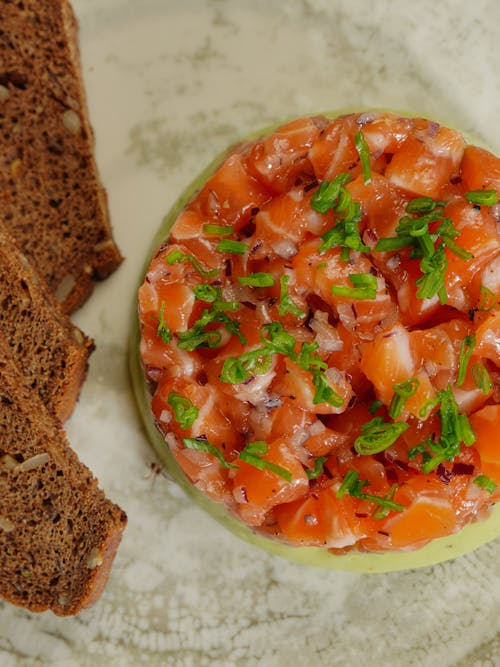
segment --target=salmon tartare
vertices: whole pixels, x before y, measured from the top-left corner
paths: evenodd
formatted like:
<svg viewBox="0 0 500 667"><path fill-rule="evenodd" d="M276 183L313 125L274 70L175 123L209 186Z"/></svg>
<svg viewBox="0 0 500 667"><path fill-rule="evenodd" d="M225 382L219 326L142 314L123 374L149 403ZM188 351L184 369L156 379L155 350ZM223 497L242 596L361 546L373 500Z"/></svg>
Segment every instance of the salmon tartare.
<svg viewBox="0 0 500 667"><path fill-rule="evenodd" d="M177 216L169 234L153 256L138 295L141 364L151 395L151 411L157 428L189 483L256 533L292 546L320 547L333 553L411 551L486 518L500 495L500 249L500 159L483 148L467 143L461 133L427 119L371 111L330 118L319 116L296 119L258 139L234 147Z"/></svg>

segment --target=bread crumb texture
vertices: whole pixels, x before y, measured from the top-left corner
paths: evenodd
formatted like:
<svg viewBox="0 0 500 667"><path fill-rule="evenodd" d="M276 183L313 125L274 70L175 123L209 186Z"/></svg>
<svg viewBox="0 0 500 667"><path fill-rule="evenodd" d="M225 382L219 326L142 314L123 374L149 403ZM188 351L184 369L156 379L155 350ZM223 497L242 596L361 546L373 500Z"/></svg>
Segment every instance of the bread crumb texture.
<svg viewBox="0 0 500 667"><path fill-rule="evenodd" d="M108 215L106 194L100 182L94 158L94 139L89 122L79 60L77 23L67 0L24 0L0 3L0 200L3 219L23 251L36 267L67 312L72 311L84 302L92 290L93 281L107 277L120 263L122 258L113 240Z"/></svg>

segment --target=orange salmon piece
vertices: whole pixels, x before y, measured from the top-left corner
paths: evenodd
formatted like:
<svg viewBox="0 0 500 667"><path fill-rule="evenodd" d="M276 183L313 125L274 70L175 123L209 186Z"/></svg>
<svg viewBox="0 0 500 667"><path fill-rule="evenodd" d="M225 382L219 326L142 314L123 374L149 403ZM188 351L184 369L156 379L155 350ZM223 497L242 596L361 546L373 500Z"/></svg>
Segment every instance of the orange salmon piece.
<svg viewBox="0 0 500 667"><path fill-rule="evenodd" d="M256 230L254 236L256 249L252 254L252 260L258 260L264 257L277 255L286 259L296 254L299 245L305 238L308 232L312 229L317 233L322 233L332 224L327 217L313 210L311 206L311 193L306 193L300 188L295 188L285 194L277 196L268 204L263 207L255 217Z"/></svg>
<svg viewBox="0 0 500 667"><path fill-rule="evenodd" d="M392 549L416 548L436 538L451 534L458 529L457 519L453 505L451 501L444 492L444 484L431 475L423 475L411 479L397 490L395 496L395 501L405 505L405 511L396 514L385 523L383 530L389 532Z"/></svg>
<svg viewBox="0 0 500 667"><path fill-rule="evenodd" d="M320 134L320 123L311 118L306 117L291 122L281 127L264 139L256 143L253 147L248 158L248 169L254 175L272 192L276 194L287 192L300 177L309 180L314 174L312 165L308 158L308 152Z"/></svg>
<svg viewBox="0 0 500 667"><path fill-rule="evenodd" d="M316 177L319 181L326 180L332 180L341 173L352 173L356 175L360 170L360 158L353 140L357 130L353 115L342 118L337 118L330 123L315 142L309 152L309 158L313 166Z"/></svg>
<svg viewBox="0 0 500 667"><path fill-rule="evenodd" d="M288 471L292 475L291 482L267 469L261 470L242 460L237 460L238 467L232 480L233 496L238 504L238 509L244 520L253 525L259 525L264 521L266 513L278 504L291 502L305 495L309 489L309 482L302 466L289 449L285 439L280 438L268 444L267 454L261 458Z"/></svg>
<svg viewBox="0 0 500 667"><path fill-rule="evenodd" d="M470 145L465 147L463 158L461 165L461 175L464 191L487 189L495 189L500 192L500 159L488 151L480 147Z"/></svg>
<svg viewBox="0 0 500 667"><path fill-rule="evenodd" d="M500 497L500 441L498 437L498 432L500 425L500 405L489 405L476 412L470 416L470 422L476 435L476 441L473 446L479 453L481 461L481 472L492 479L498 485L495 494L495 498Z"/></svg>
<svg viewBox="0 0 500 667"><path fill-rule="evenodd" d="M244 156L239 153L233 153L228 157L211 178L207 182L198 195L196 201L200 207L201 213L209 218L209 222L217 224L226 224L234 226L237 231L248 222L252 209L260 207L271 198L264 186L248 173Z"/></svg>
<svg viewBox="0 0 500 667"><path fill-rule="evenodd" d="M500 310L495 310L480 324L476 331L476 346L475 353L483 358L491 360L496 366L500 366Z"/></svg>
<svg viewBox="0 0 500 667"><path fill-rule="evenodd" d="M441 189L447 184L452 177L457 175L464 150L464 141L462 135L456 131L445 127L440 127L435 137L424 133L424 139L411 135L394 155L385 172L385 176L395 185L411 192L418 196L438 197Z"/></svg>
<svg viewBox="0 0 500 667"><path fill-rule="evenodd" d="M384 153L394 154L408 137L413 128L413 121L408 118L400 117L394 114L367 114L369 118L366 123L359 123L364 119L358 116L357 121L372 155L378 156Z"/></svg>
<svg viewBox="0 0 500 667"><path fill-rule="evenodd" d="M209 385L202 386L191 380L184 378L172 378L160 383L157 387L152 400L152 410L157 420L168 424L168 429L181 438L206 436L208 441L218 447L225 456L233 452L242 443L242 439L229 418L222 412L217 391ZM175 418L174 411L167 401L171 392L175 392L185 398L198 409L198 416L190 427L183 430ZM170 414L170 419L166 418L165 411ZM229 405L226 400L225 405Z"/></svg>
<svg viewBox="0 0 500 667"><path fill-rule="evenodd" d="M337 486L318 489L305 498L276 508L275 512L280 530L291 543L299 545L309 544L334 549L342 549L353 545L373 531L373 522L364 518L355 516L361 500L346 495L341 498L336 497Z"/></svg>
<svg viewBox="0 0 500 667"><path fill-rule="evenodd" d="M353 393L352 388L344 375L335 369L330 369L321 373L326 373L327 382L331 389L343 400L340 406L335 406L325 402L315 404L313 399L316 391L314 386L312 373L303 369L287 357L284 361L285 372L277 377L272 386L273 390L281 395L294 400L301 409L318 414L331 414L344 412Z"/></svg>

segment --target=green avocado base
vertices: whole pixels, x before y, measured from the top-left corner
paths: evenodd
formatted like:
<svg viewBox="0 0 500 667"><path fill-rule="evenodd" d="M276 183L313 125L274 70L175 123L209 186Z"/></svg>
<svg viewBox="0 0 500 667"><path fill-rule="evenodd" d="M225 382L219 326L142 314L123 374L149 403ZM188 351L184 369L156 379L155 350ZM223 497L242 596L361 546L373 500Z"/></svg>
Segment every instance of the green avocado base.
<svg viewBox="0 0 500 667"><path fill-rule="evenodd" d="M155 425L151 410L151 397L147 381L142 370L140 358L140 331L137 309L134 305L134 317L129 346L129 367L136 403L148 436L158 456L170 475L190 497L216 520L240 538L269 552L295 562L321 568L362 573L377 573L413 569L432 565L461 556L500 536L500 502L495 505L487 519L467 526L453 535L436 539L418 550L380 553L350 553L336 554L322 547L297 547L260 535L230 514L223 505L212 501L192 485L177 463L162 435ZM172 226L181 211L219 166L232 148L229 148L214 159L185 190L165 217L155 237L141 277L142 282L154 252L161 242L167 239ZM245 137L242 141L253 141L273 131L282 123ZM349 111L322 114L330 119ZM408 116L417 114L400 113Z"/></svg>

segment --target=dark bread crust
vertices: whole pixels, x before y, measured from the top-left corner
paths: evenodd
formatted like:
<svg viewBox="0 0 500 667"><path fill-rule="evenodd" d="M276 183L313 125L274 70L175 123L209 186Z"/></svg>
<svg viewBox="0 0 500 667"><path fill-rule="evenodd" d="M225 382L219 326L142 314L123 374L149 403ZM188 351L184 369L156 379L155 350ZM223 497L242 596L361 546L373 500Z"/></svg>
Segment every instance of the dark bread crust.
<svg viewBox="0 0 500 667"><path fill-rule="evenodd" d="M68 0L0 0L0 208L12 234L23 252L47 282L66 312L74 311L87 299L93 288L93 281L107 277L123 260L113 240L108 214L106 193L101 185L93 154L94 144L81 74L76 20Z"/></svg>
<svg viewBox="0 0 500 667"><path fill-rule="evenodd" d="M126 515L119 507L107 500L91 473L70 448L59 422L49 414L34 391L28 386L9 356L7 343L0 336L0 597L33 611L53 610L57 615L72 615L96 601L103 589L126 522Z"/></svg>
<svg viewBox="0 0 500 667"><path fill-rule="evenodd" d="M72 412L87 372L88 358L93 348L93 342L69 320L48 290L43 280L39 278L26 259L0 224L0 329L10 347L10 353L32 388L37 391L46 407L62 421L66 420Z"/></svg>

